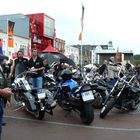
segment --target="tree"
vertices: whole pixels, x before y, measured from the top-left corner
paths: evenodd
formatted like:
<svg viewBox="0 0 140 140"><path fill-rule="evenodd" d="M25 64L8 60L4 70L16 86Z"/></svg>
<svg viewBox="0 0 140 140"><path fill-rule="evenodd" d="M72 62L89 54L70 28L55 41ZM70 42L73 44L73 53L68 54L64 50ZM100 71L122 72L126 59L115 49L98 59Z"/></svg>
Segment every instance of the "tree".
<svg viewBox="0 0 140 140"><path fill-rule="evenodd" d="M136 65L140 64L140 55L134 55L134 62L133 60L134 64L135 65Z"/></svg>

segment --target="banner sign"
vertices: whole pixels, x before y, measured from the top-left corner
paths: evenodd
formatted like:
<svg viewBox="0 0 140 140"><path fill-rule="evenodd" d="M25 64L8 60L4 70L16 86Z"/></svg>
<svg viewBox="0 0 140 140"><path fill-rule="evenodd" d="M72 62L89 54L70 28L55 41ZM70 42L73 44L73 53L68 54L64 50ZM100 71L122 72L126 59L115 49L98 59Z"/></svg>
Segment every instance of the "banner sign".
<svg viewBox="0 0 140 140"><path fill-rule="evenodd" d="M14 37L13 39L14 31L14 25L16 23L9 20L8 21L8 46L9 48L13 48L14 46Z"/></svg>

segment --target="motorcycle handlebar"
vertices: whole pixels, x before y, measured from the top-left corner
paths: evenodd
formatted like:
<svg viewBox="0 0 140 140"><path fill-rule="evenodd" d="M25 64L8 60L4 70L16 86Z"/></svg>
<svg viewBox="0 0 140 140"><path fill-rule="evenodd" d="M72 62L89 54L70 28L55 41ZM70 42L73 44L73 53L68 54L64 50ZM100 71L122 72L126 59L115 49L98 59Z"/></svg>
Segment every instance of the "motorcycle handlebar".
<svg viewBox="0 0 140 140"><path fill-rule="evenodd" d="M25 76L25 78L27 74L36 74L38 73L34 70L27 70L29 71L25 71L17 75L16 78L18 78L22 76Z"/></svg>

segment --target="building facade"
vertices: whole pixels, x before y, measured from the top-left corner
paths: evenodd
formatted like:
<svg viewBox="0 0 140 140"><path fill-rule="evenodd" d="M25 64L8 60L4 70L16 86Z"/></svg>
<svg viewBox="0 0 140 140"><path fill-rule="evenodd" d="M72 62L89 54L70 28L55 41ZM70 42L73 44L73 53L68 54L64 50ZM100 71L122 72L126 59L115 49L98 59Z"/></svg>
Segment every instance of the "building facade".
<svg viewBox="0 0 140 140"><path fill-rule="evenodd" d="M64 54L69 58L73 60L77 66L79 63L79 49L75 47L69 45L65 45L65 50Z"/></svg>
<svg viewBox="0 0 140 140"><path fill-rule="evenodd" d="M2 41L2 46L3 54L8 55L11 59L19 49L23 51L25 56L29 55L31 47L30 33L29 26L29 17L25 16L22 14L13 14L11 15L1 15L0 18L0 38ZM11 40L11 35L12 37L12 44L13 45L9 46L9 43ZM10 27L12 27L12 32L10 35Z"/></svg>

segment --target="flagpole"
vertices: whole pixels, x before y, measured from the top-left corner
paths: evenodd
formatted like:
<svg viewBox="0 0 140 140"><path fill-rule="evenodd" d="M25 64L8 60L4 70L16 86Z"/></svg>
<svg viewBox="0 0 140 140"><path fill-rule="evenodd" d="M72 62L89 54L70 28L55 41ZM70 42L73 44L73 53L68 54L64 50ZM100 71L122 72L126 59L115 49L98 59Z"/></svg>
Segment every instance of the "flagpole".
<svg viewBox="0 0 140 140"><path fill-rule="evenodd" d="M82 61L83 61L82 58L82 39L81 42L81 69L83 64Z"/></svg>
<svg viewBox="0 0 140 140"><path fill-rule="evenodd" d="M81 61L81 68L83 65L83 60L82 56L83 52L82 54L83 50L82 52L83 46L82 42L83 38L83 28L84 22L83 24L84 20L84 8L85 10L83 3L82 5L82 9L81 22L81 31L79 37L80 42L81 40L81 59L80 57Z"/></svg>

